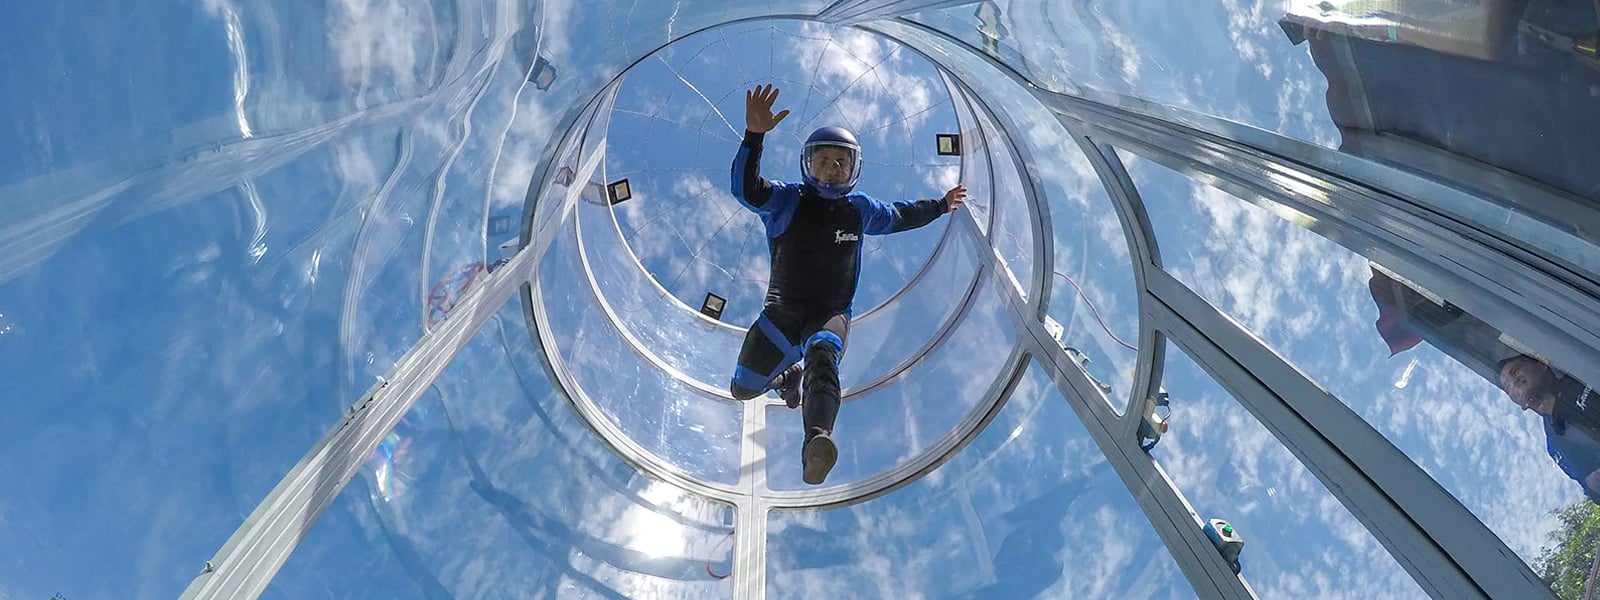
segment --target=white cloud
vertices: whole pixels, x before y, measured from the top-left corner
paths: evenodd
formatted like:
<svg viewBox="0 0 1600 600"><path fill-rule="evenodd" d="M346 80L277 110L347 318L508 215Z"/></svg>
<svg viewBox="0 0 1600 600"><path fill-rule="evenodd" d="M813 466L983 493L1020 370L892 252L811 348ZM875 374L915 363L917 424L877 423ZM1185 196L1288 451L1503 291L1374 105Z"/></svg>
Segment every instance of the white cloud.
<svg viewBox="0 0 1600 600"><path fill-rule="evenodd" d="M806 24L801 27L792 47L783 57L791 68L816 74L805 95L784 97L801 103L795 108L802 120L795 129L801 136L812 127L825 124L818 119L826 114L841 117L860 135L870 136L878 145L886 144L893 128L902 132L922 127L935 114L925 109L943 100L943 85L936 80L913 73L921 59L897 45L865 32L816 24Z"/></svg>
<svg viewBox="0 0 1600 600"><path fill-rule="evenodd" d="M1278 5L1270 14L1267 9L1268 1L1254 0L1223 0L1223 6L1227 16L1229 37L1242 59L1250 64L1266 79L1272 80L1275 66L1268 60L1268 53L1262 45L1261 34L1276 28L1276 21L1285 11L1284 1L1271 2Z"/></svg>
<svg viewBox="0 0 1600 600"><path fill-rule="evenodd" d="M330 6L327 37L347 85L357 87L357 106L366 107L368 90L392 88L405 97L420 92L419 63L431 57L419 56L419 49L429 47L427 43L431 30L426 20L433 14L427 7L369 0L342 0Z"/></svg>

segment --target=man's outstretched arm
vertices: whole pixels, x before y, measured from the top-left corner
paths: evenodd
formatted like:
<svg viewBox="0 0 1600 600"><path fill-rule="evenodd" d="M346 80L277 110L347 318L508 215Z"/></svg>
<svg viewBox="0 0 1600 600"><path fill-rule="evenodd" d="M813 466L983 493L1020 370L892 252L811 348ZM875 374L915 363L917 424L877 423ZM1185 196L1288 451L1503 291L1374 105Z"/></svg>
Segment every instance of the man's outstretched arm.
<svg viewBox="0 0 1600 600"><path fill-rule="evenodd" d="M758 213L762 212L771 196L773 187L771 182L760 176L760 162L764 134L747 130L735 157L732 167L732 192L735 198L748 208Z"/></svg>
<svg viewBox="0 0 1600 600"><path fill-rule="evenodd" d="M774 115L772 109L780 91L769 84L765 87L759 86L746 93L746 119L747 129L732 166L731 179L731 192L740 202L753 211L761 213L771 197L772 184L760 176L760 160L764 134L772 129L790 113L786 109Z"/></svg>
<svg viewBox="0 0 1600 600"><path fill-rule="evenodd" d="M869 209L863 211L863 231L868 234L880 235L910 230L927 225L945 213L954 211L962 205L966 198L965 186L958 185L945 193L943 198L896 202L891 205L886 205L873 200Z"/></svg>

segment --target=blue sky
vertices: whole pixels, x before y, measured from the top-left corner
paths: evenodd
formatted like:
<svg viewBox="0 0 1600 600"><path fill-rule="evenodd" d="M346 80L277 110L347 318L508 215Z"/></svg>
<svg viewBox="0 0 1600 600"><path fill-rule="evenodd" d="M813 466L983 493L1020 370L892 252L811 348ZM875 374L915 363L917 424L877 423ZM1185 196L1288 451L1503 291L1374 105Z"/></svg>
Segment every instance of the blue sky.
<svg viewBox="0 0 1600 600"><path fill-rule="evenodd" d="M493 253L509 234L484 233L493 218L520 215L531 170L568 109L622 69L623 48L596 43L608 34L706 22L693 8L668 20L621 2L552 2L542 6L339 0L307 9L261 0L211 0L185 8L25 6L1 24L0 162L0 387L11 411L1 430L0 551L19 558L0 566L0 598L172 597L350 402L422 335L432 285ZM647 481L611 454L567 410L532 354L522 318L511 308L477 336L293 557L268 597L426 597L441 590L467 597L511 588L724 594L727 584L699 577L701 562L726 572L728 510ZM667 290L695 308L705 290L727 290L729 324L753 318L766 282L758 222L724 191L747 85L773 79L793 113L768 140L767 175L793 180L799 140L815 126L840 121L858 129L868 152L860 189L886 201L937 196L959 179L959 162L932 154L933 133L955 130L958 110L936 73L915 53L857 32L795 22L741 24L691 37L630 71L611 119L604 178L631 177L636 196L616 213L631 250ZM1153 216L1169 269L1346 402L1435 477L1525 558L1536 556L1553 509L1580 496L1543 452L1542 432L1488 383L1425 344L1389 359L1374 329L1365 260L1286 221L1136 157L1124 156ZM770 590L828 579L878 585L907 574L923 595L988 591L1186 596L1187 590L1137 509L1039 371L1031 370L1007 412L964 455L902 492L842 511L774 515ZM1322 145L1336 144L1315 66L1278 31L1278 3L1230 1L1173 11L1166 3L1002 3L1005 55L1047 88L1111 90L1236 120ZM1245 574L1264 597L1415 596L1415 586L1287 452L1182 355L1170 350L1164 385L1173 396L1174 428L1154 454L1199 512L1233 519L1247 539ZM1049 122L1016 137L1060 157L1032 167L1052 193L1059 276L1050 310L1122 402L1134 354L1116 343L1080 300L1090 300L1118 339L1137 342L1129 257L1098 179ZM964 356L1007 350L996 314L981 314L923 372L842 415L851 436L840 477L868 477L940 436L989 381L962 381ZM913 233L871 240L857 312L897 291L943 234L946 220ZM945 304L931 292L864 332L845 385L886 371L896 327L918 345ZM666 446L724 452L731 404L662 421L723 432ZM990 567L945 589L939 542L955 532L988 540L948 551ZM537 47L561 72L550 91L524 86L515 47ZM1086 518L1120 533L1095 557L1061 550ZM918 17L979 44L970 5ZM793 451L793 413L777 412L773 452ZM911 401L955 388L958 401L931 411ZM721 366L737 349L671 354ZM995 199L1002 234L1016 232L1017 214ZM968 516L977 519L946 530L925 515ZM843 546L860 564L838 565L824 556ZM966 280L955 262L941 275L952 290ZM1015 264L1025 258L1015 243L1000 249ZM719 384L715 365L695 375ZM1100 573L1090 581L1050 575Z"/></svg>

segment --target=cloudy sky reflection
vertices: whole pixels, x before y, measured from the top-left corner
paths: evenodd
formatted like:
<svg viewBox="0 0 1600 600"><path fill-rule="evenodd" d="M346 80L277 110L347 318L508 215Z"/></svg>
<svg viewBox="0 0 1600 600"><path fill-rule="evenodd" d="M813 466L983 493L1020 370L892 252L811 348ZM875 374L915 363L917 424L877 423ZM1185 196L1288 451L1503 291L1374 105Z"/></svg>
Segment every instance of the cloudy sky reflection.
<svg viewBox="0 0 1600 600"><path fill-rule="evenodd" d="M1132 388L1138 311L1124 233L1089 162L1025 89L1000 82L964 82L983 105L1032 121L1008 140L1037 161L1021 176L998 123L966 106L921 54L863 30L789 20L747 21L698 32L718 19L758 15L768 8L693 1L674 3L336 0L310 8L274 0L209 0L190 6L26 6L0 28L0 307L1 455L0 598L175 597L278 480L500 257L496 247L517 235L530 181L584 103L638 58L618 88L594 185L629 178L635 195L612 211L592 203L578 220L613 232L626 246L583 235L610 270L640 266L648 277L597 274L626 321L645 327L670 307L679 326L637 334L696 383L725 384L739 332L759 311L767 266L761 224L726 191L748 86L772 81L793 113L767 140L767 176L795 180L800 140L824 123L853 127L867 147L861 189L885 201L938 196L962 177L960 160L934 154L934 133L982 130L994 181L982 184L998 252L1025 288L1037 273L1052 287L1048 313L1121 405ZM736 510L649 479L597 439L545 368L518 300L477 332L306 538L265 595L270 598L731 597ZM1254 333L1372 424L1525 558L1537 557L1555 510L1584 496L1548 457L1537 419L1516 409L1485 374L1483 359L1429 340L1392 354L1370 283L1384 267L1270 213L1128 152L1120 152L1149 209L1169 271ZM1030 360L1003 413L961 454L906 488L846 509L769 514L767 592L777 598L825 592L903 597L1190 597L1192 590L1047 373ZM1215 116L1328 148L1340 145L1317 64L1281 30L1282 2L1061 2L978 2L912 16L1004 63L1045 90L1144 100ZM1233 518L1248 541L1244 574L1263 597L1410 597L1420 590L1321 485L1182 353L1169 351L1164 384L1173 397L1173 430L1153 454L1201 514ZM881 378L930 341L971 287L975 303L925 360L844 409L842 481L865 479L917 454L959 422L1010 368L1018 333L1000 298L1009 278L974 274L985 247L951 243L914 289L866 322L845 387ZM556 354L623 430L694 477L737 484L744 411L768 412L771 488L797 490L798 417L787 409L729 403L662 372L599 312L577 258L578 231L566 228L540 275L561 298ZM915 232L867 240L858 315L888 300L928 264L951 219ZM1035 272L1030 212L1016 199L1027 186L1046 192L1054 273ZM720 326L690 314L709 291L730 299ZM555 69L547 90L527 82L536 64ZM699 31L655 55L639 54L687 31ZM591 155L549 156L570 169Z"/></svg>

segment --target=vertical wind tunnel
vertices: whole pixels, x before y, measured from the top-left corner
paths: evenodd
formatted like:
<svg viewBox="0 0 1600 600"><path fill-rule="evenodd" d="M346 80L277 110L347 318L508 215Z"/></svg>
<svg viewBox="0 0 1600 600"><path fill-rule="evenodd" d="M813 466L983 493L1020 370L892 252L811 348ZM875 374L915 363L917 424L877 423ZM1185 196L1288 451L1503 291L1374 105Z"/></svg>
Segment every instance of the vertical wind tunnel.
<svg viewBox="0 0 1600 600"><path fill-rule="evenodd" d="M1208 3L1011 0L822 0L756 3L535 0L207 1L188 6L23 6L0 30L0 400L0 598L290 598L1287 597L1580 598L1593 583L1600 486L1600 272L1600 192L1593 170L1600 124L1600 18L1589 0L1401 1L1226 0ZM861 141L859 190L883 202L936 198L961 184L968 202L921 229L860 239L861 271L842 370L837 464L821 486L801 480L802 415L773 393L740 402L728 390L743 338L763 308L770 264L764 221L734 196L731 166L745 132L743 92L770 83L789 116L765 136L762 176L799 182L802 143L818 126L846 127Z"/></svg>

